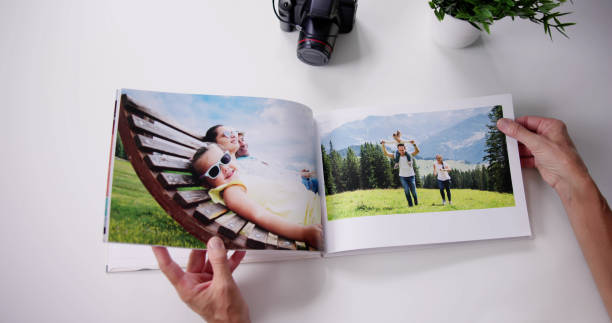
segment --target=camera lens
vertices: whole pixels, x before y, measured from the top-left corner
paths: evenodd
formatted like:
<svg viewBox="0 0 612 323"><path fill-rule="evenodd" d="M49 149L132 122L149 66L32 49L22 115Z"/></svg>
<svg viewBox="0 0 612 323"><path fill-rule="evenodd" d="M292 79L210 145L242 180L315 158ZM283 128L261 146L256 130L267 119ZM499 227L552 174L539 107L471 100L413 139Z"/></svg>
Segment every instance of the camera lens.
<svg viewBox="0 0 612 323"><path fill-rule="evenodd" d="M300 60L310 65L319 66L326 65L331 57L339 29L338 25L334 20L326 19L306 18L303 24L298 40L297 55Z"/></svg>

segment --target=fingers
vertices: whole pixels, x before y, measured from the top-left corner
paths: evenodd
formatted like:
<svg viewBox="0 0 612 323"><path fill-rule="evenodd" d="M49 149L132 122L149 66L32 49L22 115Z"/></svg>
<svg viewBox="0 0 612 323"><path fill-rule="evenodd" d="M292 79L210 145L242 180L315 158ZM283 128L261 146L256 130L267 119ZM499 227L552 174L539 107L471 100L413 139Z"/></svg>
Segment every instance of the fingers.
<svg viewBox="0 0 612 323"><path fill-rule="evenodd" d="M202 272L202 271L204 267L206 254L206 250L192 250L190 254L187 266L187 272L198 273Z"/></svg>
<svg viewBox="0 0 612 323"><path fill-rule="evenodd" d="M522 157L533 157L533 155L531 151L525 145L521 143L520 142L518 146L519 148L519 156Z"/></svg>
<svg viewBox="0 0 612 323"><path fill-rule="evenodd" d="M535 161L534 157L521 157L520 159L522 169L523 168L535 168Z"/></svg>
<svg viewBox="0 0 612 323"><path fill-rule="evenodd" d="M229 259L229 263L230 271L233 272L243 259L245 257L246 253L245 251L235 251Z"/></svg>
<svg viewBox="0 0 612 323"><path fill-rule="evenodd" d="M508 136L514 138L523 144L532 151L536 150L535 148L540 144L541 138L536 134L525 128L520 124L506 118L502 118L498 120L497 125L498 129Z"/></svg>
<svg viewBox="0 0 612 323"><path fill-rule="evenodd" d="M538 128L540 128L543 123L553 120L553 119L546 118L535 116L522 116L516 119L517 124L518 123L529 130L530 130L534 132L539 133Z"/></svg>
<svg viewBox="0 0 612 323"><path fill-rule="evenodd" d="M183 277L184 273L180 266L173 261L165 247L160 247L154 246L152 248L155 256L158 262L160 269L165 275L172 284L176 286L180 279Z"/></svg>
<svg viewBox="0 0 612 323"><path fill-rule="evenodd" d="M214 236L208 241L207 245L209 261L213 271L213 283L215 281L231 279L231 272L227 258L227 252L224 245L222 240L218 237Z"/></svg>

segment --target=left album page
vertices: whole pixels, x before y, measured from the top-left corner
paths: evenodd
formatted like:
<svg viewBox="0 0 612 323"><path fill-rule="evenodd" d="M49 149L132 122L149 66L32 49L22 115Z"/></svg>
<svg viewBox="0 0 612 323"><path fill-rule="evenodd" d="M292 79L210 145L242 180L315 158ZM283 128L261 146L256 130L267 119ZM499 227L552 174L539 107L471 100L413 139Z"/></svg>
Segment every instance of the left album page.
<svg viewBox="0 0 612 323"><path fill-rule="evenodd" d="M221 237L229 249L251 249L305 252L319 255L323 243L321 221L321 198L315 172L318 146L312 111L302 104L285 100L251 97L181 94L122 89L117 92L107 192L104 237L105 242L206 249L206 240L215 235Z"/></svg>

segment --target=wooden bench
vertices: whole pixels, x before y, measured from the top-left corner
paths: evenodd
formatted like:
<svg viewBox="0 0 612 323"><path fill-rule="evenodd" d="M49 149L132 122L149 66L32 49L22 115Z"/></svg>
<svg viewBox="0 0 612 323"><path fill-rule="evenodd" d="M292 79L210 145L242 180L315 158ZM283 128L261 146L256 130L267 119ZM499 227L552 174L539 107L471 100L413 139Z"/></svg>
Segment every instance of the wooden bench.
<svg viewBox="0 0 612 323"><path fill-rule="evenodd" d="M198 185L190 173L190 160L196 149L202 146L202 136L187 130L165 116L137 104L123 94L119 102L118 131L126 153L136 173L149 192L164 210L185 229L200 240L206 242L214 235L220 236L224 241L227 248L238 249L277 249L296 250L308 248L304 242L290 240L267 231L248 221L220 204L216 204L211 201L206 189ZM179 190L179 188L191 188L188 190Z"/></svg>

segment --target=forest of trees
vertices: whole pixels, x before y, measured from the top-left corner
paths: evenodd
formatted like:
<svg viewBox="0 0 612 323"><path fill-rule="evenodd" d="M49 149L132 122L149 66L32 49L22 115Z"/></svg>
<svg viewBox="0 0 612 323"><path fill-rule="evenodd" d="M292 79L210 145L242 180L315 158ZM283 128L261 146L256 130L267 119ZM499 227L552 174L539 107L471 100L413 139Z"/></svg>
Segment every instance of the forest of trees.
<svg viewBox="0 0 612 323"><path fill-rule="evenodd" d="M394 168L395 162L384 155L380 146L374 143L365 143L360 146L360 158L350 146L344 158L334 148L330 140L330 148L329 152L321 145L326 194L330 195L347 191L362 190L381 188L397 188L401 187L399 180L399 169ZM502 117L502 106L494 106L488 115L490 122L487 126L486 146L484 160L489 166L482 165L468 171L450 170L451 188L463 188L502 192L512 192L512 186L505 137L496 127L497 120ZM415 161L414 166L417 188L437 188L437 180L432 173L421 177Z"/></svg>
<svg viewBox="0 0 612 323"><path fill-rule="evenodd" d="M391 159L385 156L380 146L373 143L365 143L360 146L360 157L357 157L354 150L349 147L344 159L333 147L333 144L330 141L330 152L326 152L325 147L321 145L326 194L332 194L363 189L363 190L381 188L396 188L401 187L399 180L399 169L394 169L395 162ZM413 162L417 187L422 187L421 178L418 166Z"/></svg>

